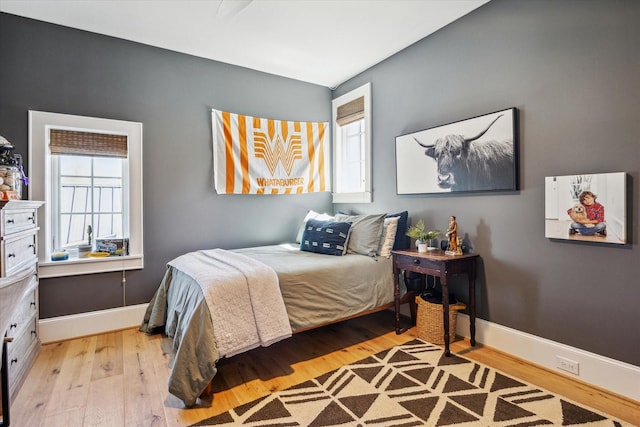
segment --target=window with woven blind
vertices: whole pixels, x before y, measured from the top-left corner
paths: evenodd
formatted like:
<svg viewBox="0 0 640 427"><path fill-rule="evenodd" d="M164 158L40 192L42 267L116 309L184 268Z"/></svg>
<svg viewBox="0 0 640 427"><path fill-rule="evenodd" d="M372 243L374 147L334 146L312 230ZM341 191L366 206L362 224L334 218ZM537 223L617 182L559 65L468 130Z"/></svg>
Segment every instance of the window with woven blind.
<svg viewBox="0 0 640 427"><path fill-rule="evenodd" d="M334 156L334 174L333 203L368 203L372 202L371 185L371 95L370 83L368 83L356 89L333 100L332 105L334 136L333 152Z"/></svg>
<svg viewBox="0 0 640 427"><path fill-rule="evenodd" d="M30 151L32 155L31 172L30 198L44 200L48 213L41 222L40 246L43 250L39 255L41 277L52 277L143 268L142 237L142 123L30 111ZM128 242L128 252L121 251L105 258L87 258L86 253L99 252L110 245L96 245L107 240ZM52 262L51 255L60 251L68 251L68 260Z"/></svg>

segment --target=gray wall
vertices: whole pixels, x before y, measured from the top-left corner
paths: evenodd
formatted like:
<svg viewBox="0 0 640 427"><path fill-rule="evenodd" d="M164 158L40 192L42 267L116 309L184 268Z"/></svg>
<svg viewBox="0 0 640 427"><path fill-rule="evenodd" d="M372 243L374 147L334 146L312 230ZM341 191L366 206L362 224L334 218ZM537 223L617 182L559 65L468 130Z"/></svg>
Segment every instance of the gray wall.
<svg viewBox="0 0 640 427"><path fill-rule="evenodd" d="M311 121L329 121L331 93L327 88L143 45L0 13L0 133L16 145L16 152L28 157L28 109L143 122L144 237L145 269L126 273L126 294L122 295L122 272L41 280L40 288L41 318L116 307L126 305L148 302L160 282L167 262L176 256L190 250L217 247L230 248L294 240L297 224L309 208L323 211L331 208L329 193L289 196L251 196L217 195L212 188L211 108L264 117Z"/></svg>
<svg viewBox="0 0 640 427"><path fill-rule="evenodd" d="M374 203L370 206L341 205L336 208L372 212L408 209L414 220L422 217L430 228L446 229L450 214L458 217L459 230L469 237L483 264L478 303L479 317L502 325L640 366L640 327L638 266L640 262L638 243L638 182L640 162L640 25L640 1L535 0L494 0L335 89L334 98L366 82L372 83ZM515 106L520 110L520 192L500 194L396 196L395 191L395 136ZM627 171L630 183L628 191L630 243L626 245L578 244L544 238L544 176ZM468 294L460 279L455 286L458 295L464 300Z"/></svg>

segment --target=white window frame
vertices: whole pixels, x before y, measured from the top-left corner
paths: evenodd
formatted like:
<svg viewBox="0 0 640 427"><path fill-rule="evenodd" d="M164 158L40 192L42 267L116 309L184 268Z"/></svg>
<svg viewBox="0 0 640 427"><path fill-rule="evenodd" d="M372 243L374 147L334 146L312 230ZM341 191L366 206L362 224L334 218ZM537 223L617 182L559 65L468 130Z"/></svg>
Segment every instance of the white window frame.
<svg viewBox="0 0 640 427"><path fill-rule="evenodd" d="M142 185L142 123L37 111L29 111L29 200L45 201L43 208L39 210L39 225L38 238L41 243L38 250L39 266L39 277L45 278L137 269L143 268L143 208ZM51 191L51 156L49 146L49 131L52 127L89 132L110 133L127 135L128 139L129 180L128 199L124 201L129 206L129 255L115 257L70 259L66 261L51 261L52 248L51 239L53 215L50 197Z"/></svg>
<svg viewBox="0 0 640 427"><path fill-rule="evenodd" d="M333 147L333 168L334 186L332 195L333 197L333 203L372 203L371 158L371 143L372 139L371 130L371 82L366 84L332 100ZM342 161L341 156L342 149L341 142L340 127L337 122L337 112L339 107L348 103L360 97L364 97L364 114L365 144L364 155L365 159L364 170L365 179L363 192L340 192L339 173Z"/></svg>

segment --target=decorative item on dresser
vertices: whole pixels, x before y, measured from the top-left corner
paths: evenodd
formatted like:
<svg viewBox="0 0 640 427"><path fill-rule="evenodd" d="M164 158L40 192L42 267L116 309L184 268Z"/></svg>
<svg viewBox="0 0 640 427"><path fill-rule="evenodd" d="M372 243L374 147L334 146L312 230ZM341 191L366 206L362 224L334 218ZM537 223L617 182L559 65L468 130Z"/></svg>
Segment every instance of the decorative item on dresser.
<svg viewBox="0 0 640 427"><path fill-rule="evenodd" d="M11 398L15 397L37 355L40 348L40 341L38 335L38 282L37 265L38 261L37 240L37 211L43 202L23 200L12 200L8 201L0 201L0 328L3 338L2 349L1 388L2 406L0 414L2 418L1 427L9 426L10 419L9 414Z"/></svg>

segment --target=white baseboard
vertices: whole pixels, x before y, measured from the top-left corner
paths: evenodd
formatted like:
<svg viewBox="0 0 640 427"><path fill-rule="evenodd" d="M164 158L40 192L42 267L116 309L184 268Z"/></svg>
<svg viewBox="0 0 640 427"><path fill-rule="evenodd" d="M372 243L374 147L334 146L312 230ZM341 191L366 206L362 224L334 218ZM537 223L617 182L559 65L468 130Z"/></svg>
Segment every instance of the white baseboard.
<svg viewBox="0 0 640 427"><path fill-rule="evenodd" d="M130 328L140 326L144 316L148 304L142 304L111 309L45 319L39 321L39 330L42 343L47 343L54 342Z"/></svg>
<svg viewBox="0 0 640 427"><path fill-rule="evenodd" d="M529 334L480 319L476 319L476 341L483 344L537 365L620 395L636 401L640 401L640 367L612 359ZM469 338L470 334L468 314L458 313L456 328L457 335ZM557 368L557 356L577 362L579 367L577 376Z"/></svg>

